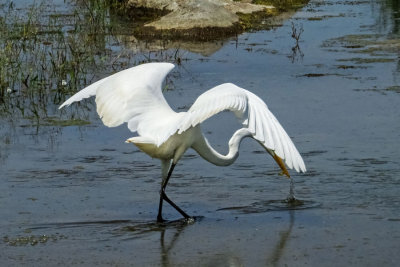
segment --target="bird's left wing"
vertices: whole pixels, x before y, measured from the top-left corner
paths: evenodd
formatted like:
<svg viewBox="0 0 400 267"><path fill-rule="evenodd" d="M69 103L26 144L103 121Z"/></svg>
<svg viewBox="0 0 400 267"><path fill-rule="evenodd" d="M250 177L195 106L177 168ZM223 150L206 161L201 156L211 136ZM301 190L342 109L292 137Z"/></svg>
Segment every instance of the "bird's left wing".
<svg viewBox="0 0 400 267"><path fill-rule="evenodd" d="M147 63L124 70L98 81L75 94L61 105L59 109L72 103L95 95L96 99L97 111L104 124L109 127L115 127L120 125L125 122L129 122L128 126L131 131L139 131L147 127L141 127L141 123L147 123L149 117L157 118L158 115L170 114L174 113L166 101L162 93L161 88L162 83L166 76L175 66L170 63Z"/></svg>
<svg viewBox="0 0 400 267"><path fill-rule="evenodd" d="M268 108L264 101L254 94L249 91L230 83L226 83L213 88L200 95L192 106L188 111L178 127L178 133L181 133L220 112L225 110L229 110L235 113L236 117L240 119L243 124L256 140L264 146L267 150L272 151L279 157L283 159L289 168L294 168L298 171L306 172L305 165L302 158L291 139L276 118Z"/></svg>

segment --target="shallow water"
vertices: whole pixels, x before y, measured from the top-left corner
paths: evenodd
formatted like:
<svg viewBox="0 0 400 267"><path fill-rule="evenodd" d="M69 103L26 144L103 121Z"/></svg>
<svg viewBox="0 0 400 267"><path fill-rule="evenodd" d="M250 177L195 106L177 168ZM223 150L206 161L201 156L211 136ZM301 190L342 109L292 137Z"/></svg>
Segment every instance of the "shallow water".
<svg viewBox="0 0 400 267"><path fill-rule="evenodd" d="M132 135L124 126L111 129L104 127L95 114L93 100L58 112L56 103L50 102L46 108L48 119L36 120L11 110L1 116L0 163L0 218L0 265L61 265L208 266L358 266L395 265L400 259L398 252L400 241L400 155L399 34L399 11L395 1L313 1L274 30L249 33L219 43L220 49L210 55L180 50L182 62L168 78L169 90L164 91L168 102L176 109L185 109L204 91L222 82L232 82L252 91L263 98L293 139L309 170L304 174L291 173L295 182L294 196L305 203L294 208L285 202L290 190L290 180L281 176L272 159L252 140L243 141L238 160L230 167L217 167L209 164L190 150L177 167L167 189L170 197L197 220L193 223L185 223L174 210L165 205L164 217L172 221L164 224L155 223L158 204L160 164L123 141ZM232 116L225 113L206 122L203 128L213 145L222 152L227 152L227 141L238 125ZM297 50L291 36L292 21L297 29L304 28ZM98 73L87 73L91 77L99 77L115 71L106 66ZM59 122L69 122L73 116L91 124L73 122L67 127ZM111 46L116 51L127 49L118 43ZM141 47L138 57L150 52Z"/></svg>

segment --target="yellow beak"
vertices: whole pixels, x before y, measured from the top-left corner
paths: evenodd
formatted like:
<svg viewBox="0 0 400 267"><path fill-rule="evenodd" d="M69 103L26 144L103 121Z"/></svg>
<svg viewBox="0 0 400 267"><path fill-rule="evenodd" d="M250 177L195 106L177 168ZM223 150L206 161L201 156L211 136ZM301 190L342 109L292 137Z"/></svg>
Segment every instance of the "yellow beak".
<svg viewBox="0 0 400 267"><path fill-rule="evenodd" d="M275 160L277 164L278 164L282 171L282 174L286 175L289 179L290 177L290 175L282 159L279 157L274 153L270 155L272 155L272 156Z"/></svg>

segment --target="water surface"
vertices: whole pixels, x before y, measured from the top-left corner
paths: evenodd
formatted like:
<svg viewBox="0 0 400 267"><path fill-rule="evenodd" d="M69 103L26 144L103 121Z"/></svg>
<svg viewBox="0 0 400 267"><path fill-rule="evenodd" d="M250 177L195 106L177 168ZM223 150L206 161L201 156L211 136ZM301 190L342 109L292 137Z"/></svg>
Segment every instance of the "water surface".
<svg viewBox="0 0 400 267"><path fill-rule="evenodd" d="M248 33L226 40L219 41L214 53L195 53L178 47L155 50L154 46L128 42L128 35L112 38L106 33L101 47L94 46L87 40L81 44L92 49L93 59L79 65L81 74L63 73L67 87L62 94L58 90L63 83L57 80L60 76L50 76L46 86L37 85L39 98L30 95L23 82L10 83L2 87L14 90L2 104L0 150L0 203L1 265L60 265L215 266L358 266L395 265L400 259L398 251L400 241L399 152L400 123L399 38L399 8L396 1L366 1L312 0L308 5L273 30ZM181 62L168 77L165 96L175 110L186 110L202 92L220 83L232 82L255 93L263 98L290 135L304 158L308 171L305 175L291 172L295 183L295 194L305 205L292 209L283 202L289 194L290 180L278 175L279 169L257 143L251 140L244 140L237 162L230 167L215 167L189 151L176 168L167 190L170 197L191 215L196 216L196 222L189 224L182 222L176 212L166 205L164 217L172 221L165 224L154 223L157 214L160 168L158 160L150 158L123 141L132 135L126 127L106 128L96 116L93 99L58 112L57 106L81 86L122 68L144 61L166 60L176 62L177 51ZM225 113L204 123L203 128L213 145L221 152L227 152L227 141L238 125L232 116ZM298 49L292 37L292 24L298 29L303 28ZM69 13L61 1L54 12ZM62 41L57 38L51 51ZM49 49L43 43L36 49ZM71 30L67 24L64 36ZM108 65L110 58L119 59Z"/></svg>

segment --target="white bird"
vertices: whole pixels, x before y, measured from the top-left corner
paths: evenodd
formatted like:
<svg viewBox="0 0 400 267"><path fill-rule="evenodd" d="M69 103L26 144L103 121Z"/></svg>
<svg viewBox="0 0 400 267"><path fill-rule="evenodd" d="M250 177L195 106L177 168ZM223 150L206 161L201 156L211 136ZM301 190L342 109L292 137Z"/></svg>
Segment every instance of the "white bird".
<svg viewBox="0 0 400 267"><path fill-rule="evenodd" d="M288 135L264 102L257 96L249 91L230 83L221 84L200 95L188 111L178 113L172 110L164 98L161 87L163 81L167 75L175 66L170 63L147 63L124 70L98 81L78 92L62 104L59 109L72 103L92 96L96 97L97 112L105 125L109 127L115 127L127 122L129 129L133 132L137 132L138 136L127 139L126 142L135 144L138 148L150 156L161 160L162 178L159 207L157 221L163 221L162 214L162 205L165 200L187 219L192 218L181 209L167 197L165 190L175 166L187 149L192 148L203 158L211 163L220 166L230 165L237 159L240 142L246 137L251 137L260 143L275 160L284 174L290 177L283 160L290 169L294 169L298 172L305 172L306 168L302 158ZM236 131L229 141L229 151L227 155L222 155L212 148L207 140L201 132L200 124L207 119L224 110L231 110L242 123L244 127Z"/></svg>

